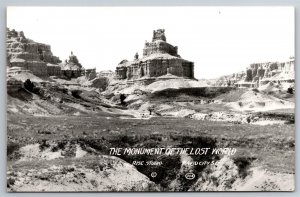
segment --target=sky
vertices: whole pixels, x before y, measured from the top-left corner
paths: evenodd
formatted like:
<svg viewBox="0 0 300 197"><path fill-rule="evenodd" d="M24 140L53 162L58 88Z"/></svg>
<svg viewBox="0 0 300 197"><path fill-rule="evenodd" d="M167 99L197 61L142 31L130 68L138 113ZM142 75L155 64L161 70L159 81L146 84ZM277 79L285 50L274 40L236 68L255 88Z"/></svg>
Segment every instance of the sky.
<svg viewBox="0 0 300 197"><path fill-rule="evenodd" d="M7 7L7 28L23 31L26 37L41 43L50 44L52 52L63 61L69 57L71 50L85 68L96 68L97 72L103 70L114 70L122 59L133 60L136 51L142 57L145 40L152 41L153 30L160 29L165 29L165 33L168 43L178 47L178 53L184 59L194 62L194 70L196 79L205 78L209 79L242 71L252 63L274 61L287 61L289 57L295 55L295 20L293 7L192 7Z"/></svg>

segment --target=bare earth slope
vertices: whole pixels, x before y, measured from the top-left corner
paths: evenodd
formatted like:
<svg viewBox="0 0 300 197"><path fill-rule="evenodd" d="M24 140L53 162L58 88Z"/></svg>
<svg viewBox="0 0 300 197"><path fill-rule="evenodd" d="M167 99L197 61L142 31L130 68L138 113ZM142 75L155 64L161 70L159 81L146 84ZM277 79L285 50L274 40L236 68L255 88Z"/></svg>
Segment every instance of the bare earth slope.
<svg viewBox="0 0 300 197"><path fill-rule="evenodd" d="M257 90L216 87L203 87L165 88L151 92L135 85L131 92L126 94L125 105L120 105L117 92L109 99L103 94L92 88L73 85L37 85L31 92L23 88L8 94L8 128L7 132L8 140L7 187L8 191L144 191L271 191L294 191L295 128L293 113L285 110L293 109L293 102ZM197 148L201 147L220 148L236 148L237 152L233 155L220 154L216 155L209 154L204 157L200 155L125 155L111 156L108 151L113 147L127 148L180 147ZM134 161L150 161L161 162L160 165L133 165ZM185 161L196 162L216 162L203 165L186 166ZM188 181L184 175L188 172L193 172L196 178ZM237 109L231 106L241 102L242 106ZM250 107L256 102L265 102L258 106ZM155 87L166 87L162 84L154 84ZM151 176L154 171L158 176Z"/></svg>

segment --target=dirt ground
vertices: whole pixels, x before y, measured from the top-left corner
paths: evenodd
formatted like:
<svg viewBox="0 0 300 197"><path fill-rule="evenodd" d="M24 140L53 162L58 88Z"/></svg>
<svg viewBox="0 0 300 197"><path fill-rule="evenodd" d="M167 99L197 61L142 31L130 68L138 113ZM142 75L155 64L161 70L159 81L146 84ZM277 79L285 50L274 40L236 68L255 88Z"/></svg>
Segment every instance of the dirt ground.
<svg viewBox="0 0 300 197"><path fill-rule="evenodd" d="M193 87L192 83L183 82L188 87L177 89L160 89L162 84L154 84L150 92L146 89L135 89L139 86L120 88L126 96L125 105L120 103L120 93L114 89L103 92L90 88L56 85L37 86L32 93L22 88L17 92L9 94L7 106L7 190L11 192L44 191L293 191L295 187L295 124L294 105L291 94L280 97L276 94L270 94L263 91L230 87ZM156 155L136 154L128 154L110 155L110 148L188 148L193 150L207 148L208 154L193 154L167 155L166 151ZM226 154L226 150L235 150L234 154ZM213 154L213 149L222 150L217 154ZM186 178L186 174L193 175L192 179Z"/></svg>
<svg viewBox="0 0 300 197"><path fill-rule="evenodd" d="M28 191L37 190L42 191L48 188L52 190L67 191L76 189L87 191L146 191L169 191L176 190L180 191L227 190L254 190L293 190L295 146L294 132L295 124L273 125L266 125L238 124L227 122L207 121L170 117L155 117L148 119L134 119L116 114L102 112L91 115L43 117L38 117L22 115L8 115L8 191ZM233 182L222 187L216 186L222 183L208 183L213 180L215 175L207 175L208 179L203 179L203 173L209 170L210 166L199 166L192 170L198 175L195 181L187 182L176 176L182 169L182 160L177 156L170 157L137 155L133 156L118 156L122 163L129 164L130 168L125 172L120 170L117 162L109 154L109 148L116 147L168 147L209 147L213 148L224 147L236 148L238 152L228 158L228 162L233 164L236 172L221 180L229 178ZM119 183L120 187L113 183L107 181L112 179L112 173L134 173L145 186L138 188L134 176L128 177L129 182ZM270 187L263 181L258 185L246 185L258 177L253 177L253 173L260 174L263 172L269 176L263 176L273 181ZM164 164L158 166L135 166L131 165L134 160L155 161L160 161ZM107 158L114 161L110 163L115 167L104 170L98 176L94 167L88 172L89 165L108 167ZM87 176L79 179L77 184L59 176L62 172L76 178L82 173ZM191 156L193 161L218 160L223 159L222 155L218 157L207 157ZM278 180L284 180L291 182L289 186L278 185ZM105 177L104 183L93 182L97 176ZM46 171L46 178L40 174L35 174L42 170ZM75 165L74 170L65 172L65 168L69 168ZM153 171L158 172L159 176L151 177ZM65 187L58 186L60 182L65 182ZM199 186L204 184L208 185L204 188ZM87 184L80 184L81 179ZM260 173L256 173L259 167ZM107 156L106 160L102 157Z"/></svg>

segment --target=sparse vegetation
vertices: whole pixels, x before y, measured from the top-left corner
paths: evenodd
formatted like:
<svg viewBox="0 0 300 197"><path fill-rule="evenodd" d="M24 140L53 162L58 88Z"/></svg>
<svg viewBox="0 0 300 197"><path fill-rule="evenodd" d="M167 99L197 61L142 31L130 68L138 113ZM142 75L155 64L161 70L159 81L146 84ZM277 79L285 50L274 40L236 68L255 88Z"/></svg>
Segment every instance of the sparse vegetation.
<svg viewBox="0 0 300 197"><path fill-rule="evenodd" d="M287 89L287 93L292 94L294 93L293 89L294 88L290 87Z"/></svg>
<svg viewBox="0 0 300 197"><path fill-rule="evenodd" d="M126 103L125 102L126 96L124 94L120 94L120 99L121 105L125 105Z"/></svg>
<svg viewBox="0 0 300 197"><path fill-rule="evenodd" d="M34 90L32 89L36 86L33 84L33 81L32 83L30 79L27 79L24 83L24 88L31 92Z"/></svg>

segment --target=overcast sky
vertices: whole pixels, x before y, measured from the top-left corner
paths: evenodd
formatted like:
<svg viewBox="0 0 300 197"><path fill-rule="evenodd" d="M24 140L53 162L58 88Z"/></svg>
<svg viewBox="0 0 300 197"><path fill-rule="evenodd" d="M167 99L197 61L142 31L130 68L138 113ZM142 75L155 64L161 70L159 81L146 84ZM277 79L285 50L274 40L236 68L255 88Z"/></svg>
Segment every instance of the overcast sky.
<svg viewBox="0 0 300 197"><path fill-rule="evenodd" d="M59 56L63 62L67 58L72 50L85 68L97 68L97 71L104 70L114 70L118 63L124 59L132 60L137 51L141 58L145 40L151 41L153 30L161 28L165 30L167 42L178 47L178 51L182 58L193 61L195 65L195 78L212 78L244 70L250 63L270 61L284 61L294 54L294 23L294 8L290 7L8 7L7 12L7 27L20 31L24 31L25 36L38 42L50 44L54 55Z"/></svg>

